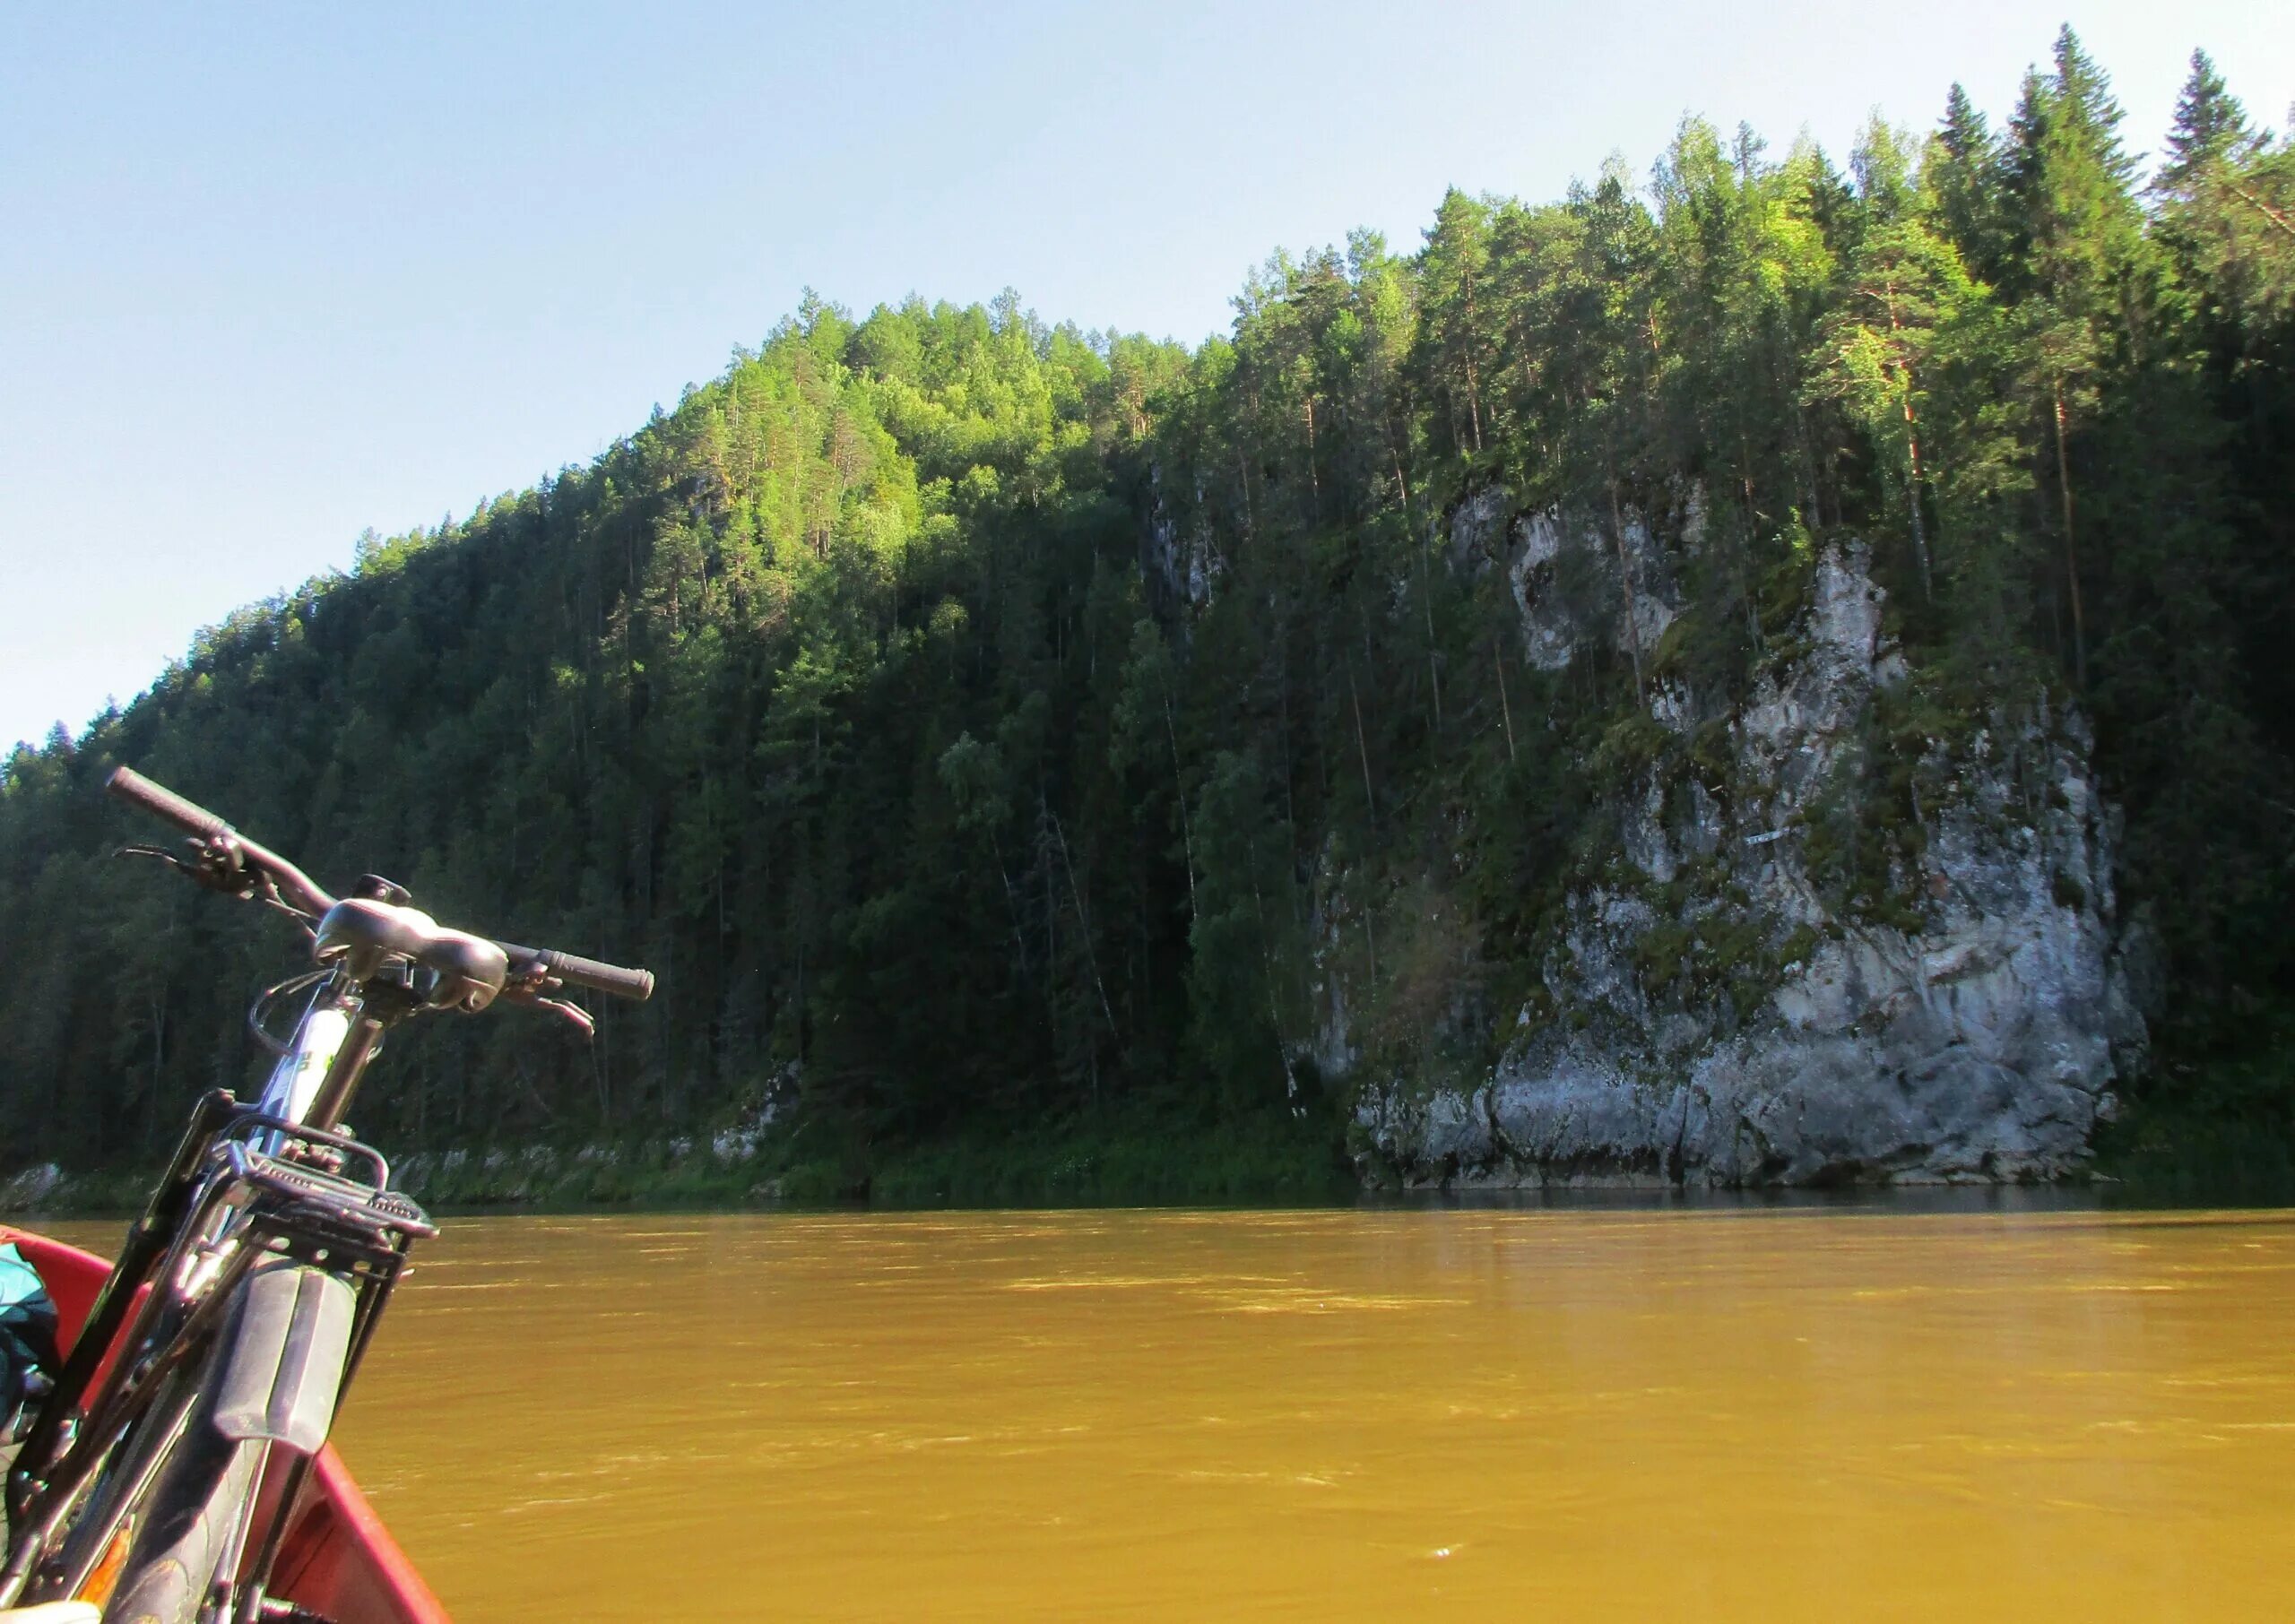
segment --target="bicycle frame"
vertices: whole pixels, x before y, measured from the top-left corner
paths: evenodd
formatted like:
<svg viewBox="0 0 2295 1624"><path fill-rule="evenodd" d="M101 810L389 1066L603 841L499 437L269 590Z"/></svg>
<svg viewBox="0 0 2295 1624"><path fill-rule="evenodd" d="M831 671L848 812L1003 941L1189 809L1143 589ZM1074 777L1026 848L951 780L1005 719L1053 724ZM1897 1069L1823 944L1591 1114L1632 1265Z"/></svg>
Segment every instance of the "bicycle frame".
<svg viewBox="0 0 2295 1624"><path fill-rule="evenodd" d="M12 1545L0 1580L0 1607L16 1603L57 1548L59 1535L108 1456L109 1442L142 1422L167 1372L223 1330L223 1308L258 1261L281 1257L345 1278L359 1294L341 1388L348 1388L412 1240L436 1232L418 1206L388 1191L389 1169L381 1153L336 1130L388 1027L420 1006L404 982L382 976L359 985L339 971L319 983L255 1106L220 1090L202 1098L170 1166L115 1265L8 1479ZM301 1485L310 1457L299 1455L289 1466L276 1503L282 1514ZM266 1573L286 1523L274 1516L254 1572ZM47 1572L39 1585L70 1594L88 1576ZM138 1349L157 1349L131 1369ZM369 1179L346 1177L354 1162Z"/></svg>
<svg viewBox="0 0 2295 1624"><path fill-rule="evenodd" d="M351 986L339 973L320 983L298 1025L293 1042L273 1070L261 1101L263 1111L283 1121L332 1132L341 1122L388 1024L411 1011L411 1007L391 1007L393 983L365 987ZM379 1012L369 1006L386 1006Z"/></svg>
<svg viewBox="0 0 2295 1624"><path fill-rule="evenodd" d="M336 1058L347 1042L352 1027L352 1015L327 998L324 983L299 1023L292 1045L273 1067L262 1099L262 1109L269 1115L297 1123L307 1121Z"/></svg>
<svg viewBox="0 0 2295 1624"><path fill-rule="evenodd" d="M138 844L124 853L158 858L208 890L274 908L300 920L321 971L273 990L313 989L284 1048L260 1030L267 994L256 1003L257 1033L280 1057L253 1107L220 1090L201 1099L176 1154L99 1295L6 1480L11 1542L0 1576L0 1609L113 1585L124 1563L165 1585L170 1564L200 1566L211 1588L198 1607L212 1624L256 1624L290 1510L414 1240L437 1232L419 1205L390 1189L388 1163L341 1126L388 1028L426 1009L479 1014L503 999L559 1014L589 1034L594 1024L580 1006L549 996L571 985L641 1002L654 990L651 972L447 929L412 906L405 888L369 873L347 897L333 897L299 868L202 808L121 765L106 787L187 836L188 854ZM146 1492L167 1497L177 1490L227 1498L234 1519L222 1547L143 1546L145 1533L173 1542L187 1536L134 1527ZM212 1434L229 1451L166 1464L211 1399ZM274 1507L254 1559L247 1559L260 1504ZM225 1501L194 1499L191 1529L206 1528L207 1507Z"/></svg>

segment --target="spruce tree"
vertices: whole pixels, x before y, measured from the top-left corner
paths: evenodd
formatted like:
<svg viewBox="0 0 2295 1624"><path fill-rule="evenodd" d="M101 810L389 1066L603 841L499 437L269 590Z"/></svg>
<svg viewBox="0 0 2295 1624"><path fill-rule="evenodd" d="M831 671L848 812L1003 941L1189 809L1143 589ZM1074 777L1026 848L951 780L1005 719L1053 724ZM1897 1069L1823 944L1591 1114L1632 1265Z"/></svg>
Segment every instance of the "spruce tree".
<svg viewBox="0 0 2295 1624"><path fill-rule="evenodd" d="M2263 146L2262 139L2249 129L2244 109L2203 49L2193 51L2190 72L2178 102L2175 121L2166 141L2167 159L2153 184L2156 191L2166 196L2187 200L2200 183L2203 174L2219 165L2241 165Z"/></svg>
<svg viewBox="0 0 2295 1624"><path fill-rule="evenodd" d="M1936 228L1953 243L1973 271L1991 281L1999 280L2005 245L2003 222L2004 156L1982 112L1976 108L1959 83L1950 89L1944 121L1932 136L1920 168L1920 180Z"/></svg>

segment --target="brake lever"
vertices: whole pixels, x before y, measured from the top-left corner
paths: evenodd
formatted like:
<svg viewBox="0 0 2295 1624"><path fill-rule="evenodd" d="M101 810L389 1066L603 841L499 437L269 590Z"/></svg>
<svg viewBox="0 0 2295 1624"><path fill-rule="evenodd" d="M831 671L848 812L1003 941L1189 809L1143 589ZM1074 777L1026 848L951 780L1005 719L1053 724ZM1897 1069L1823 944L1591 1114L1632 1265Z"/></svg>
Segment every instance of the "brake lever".
<svg viewBox="0 0 2295 1624"><path fill-rule="evenodd" d="M234 844L226 854L207 842L186 841L197 855L195 860L188 860L166 848L139 842L117 848L114 856L158 858L200 886L238 900L256 902L293 920L307 939L316 937L311 916L284 899L273 877L264 871L235 865L238 853Z"/></svg>
<svg viewBox="0 0 2295 1624"><path fill-rule="evenodd" d="M580 1031L586 1041L594 1038L595 1023L586 1011L571 1002L545 996L562 988L562 981L537 972L524 980L506 982L498 998L556 1014L567 1021Z"/></svg>
<svg viewBox="0 0 2295 1624"><path fill-rule="evenodd" d="M584 1009L571 1002L542 997L536 997L529 1001L535 1006L554 1012L566 1019L578 1029L586 1041L593 1040L595 1028L594 1020Z"/></svg>
<svg viewBox="0 0 2295 1624"><path fill-rule="evenodd" d="M196 873L193 866L167 848L145 843L133 843L115 849L113 855L117 857L143 857L156 859L180 871L189 874Z"/></svg>
<svg viewBox="0 0 2295 1624"><path fill-rule="evenodd" d="M207 839L189 839L182 843L193 853L188 859L168 848L139 843L119 848L117 855L156 857L206 889L242 900L280 901L276 886L268 875L244 863L242 849L235 839L223 836Z"/></svg>

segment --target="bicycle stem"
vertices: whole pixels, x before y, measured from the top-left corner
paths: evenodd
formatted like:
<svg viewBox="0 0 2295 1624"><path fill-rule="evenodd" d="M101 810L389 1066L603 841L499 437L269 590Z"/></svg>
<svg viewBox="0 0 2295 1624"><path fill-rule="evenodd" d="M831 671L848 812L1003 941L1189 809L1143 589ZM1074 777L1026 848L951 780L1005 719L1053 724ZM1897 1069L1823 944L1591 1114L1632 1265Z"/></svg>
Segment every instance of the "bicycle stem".
<svg viewBox="0 0 2295 1624"><path fill-rule="evenodd" d="M363 1000L354 995L342 1000L351 1014L349 1032L336 1052L304 1119L307 1125L327 1132L336 1130L346 1113L366 1069L379 1050L386 1023L366 1011Z"/></svg>

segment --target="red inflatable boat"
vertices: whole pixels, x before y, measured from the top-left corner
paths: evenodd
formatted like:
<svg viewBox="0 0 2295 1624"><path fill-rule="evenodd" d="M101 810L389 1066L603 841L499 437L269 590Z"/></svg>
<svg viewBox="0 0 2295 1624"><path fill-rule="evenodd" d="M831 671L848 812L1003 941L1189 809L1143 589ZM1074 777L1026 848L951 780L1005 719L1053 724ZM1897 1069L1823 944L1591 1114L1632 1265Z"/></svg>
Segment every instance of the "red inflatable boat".
<svg viewBox="0 0 2295 1624"><path fill-rule="evenodd" d="M269 1594L339 1624L448 1624L449 1615L386 1530L329 1445L317 1456L299 1496L269 1587ZM13 1241L42 1277L58 1312L58 1348L69 1351L110 1268L104 1261L83 1250L0 1224L0 1243Z"/></svg>

